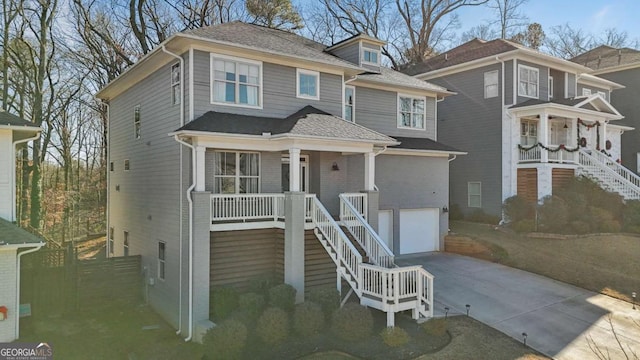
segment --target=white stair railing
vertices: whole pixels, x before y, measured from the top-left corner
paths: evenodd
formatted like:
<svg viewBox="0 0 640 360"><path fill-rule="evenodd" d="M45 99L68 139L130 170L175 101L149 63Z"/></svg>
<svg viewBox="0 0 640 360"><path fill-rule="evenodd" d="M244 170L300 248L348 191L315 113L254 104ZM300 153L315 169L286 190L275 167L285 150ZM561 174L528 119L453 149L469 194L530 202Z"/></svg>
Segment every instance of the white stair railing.
<svg viewBox="0 0 640 360"><path fill-rule="evenodd" d="M631 183L636 187L640 188L640 177L627 168L623 166L615 161L610 157L600 152L595 151L591 153L591 156L598 160Z"/></svg>
<svg viewBox="0 0 640 360"><path fill-rule="evenodd" d="M359 214L366 220L367 218L368 207L367 200L367 193L343 193L339 195L341 199L348 201Z"/></svg>
<svg viewBox="0 0 640 360"><path fill-rule="evenodd" d="M394 254L380 237L377 233L363 217L358 210L350 200L354 198L348 194L339 194L340 202L340 218L341 224L345 226L364 250L372 263L381 267L390 268L395 266L394 261ZM358 202L361 204L364 202Z"/></svg>
<svg viewBox="0 0 640 360"><path fill-rule="evenodd" d="M605 162L600 159L594 153L590 154L583 150L579 150L579 155L580 173L587 176L600 183L601 186L606 190L619 193L625 200L636 200L640 199L640 187L635 184L613 169Z"/></svg>

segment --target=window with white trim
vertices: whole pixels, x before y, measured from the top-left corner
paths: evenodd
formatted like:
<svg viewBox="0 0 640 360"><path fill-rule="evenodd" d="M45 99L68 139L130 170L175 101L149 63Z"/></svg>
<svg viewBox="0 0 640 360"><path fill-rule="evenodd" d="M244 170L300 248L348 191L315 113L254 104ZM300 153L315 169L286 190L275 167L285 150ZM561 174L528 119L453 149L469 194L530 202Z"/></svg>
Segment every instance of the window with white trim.
<svg viewBox="0 0 640 360"><path fill-rule="evenodd" d="M524 65L518 65L518 95L526 97L537 98L539 97L539 70L535 68Z"/></svg>
<svg viewBox="0 0 640 360"><path fill-rule="evenodd" d="M140 139L141 137L141 121L140 106L139 104L134 107L134 122L133 120L134 128L134 138L136 139Z"/></svg>
<svg viewBox="0 0 640 360"><path fill-rule="evenodd" d="M181 100L180 87L181 78L180 63L177 63L171 66L171 80L172 100L172 104L175 105L180 104Z"/></svg>
<svg viewBox="0 0 640 360"><path fill-rule="evenodd" d="M297 90L296 97L301 98L319 100L319 86L320 88L319 80L320 76L319 72L315 71L308 70L302 69L297 69L296 76L296 88Z"/></svg>
<svg viewBox="0 0 640 360"><path fill-rule="evenodd" d="M353 122L354 120L355 98L355 87L351 86L345 86L344 96L345 94L344 103L344 118L345 120Z"/></svg>
<svg viewBox="0 0 640 360"><path fill-rule="evenodd" d="M114 170L114 163L115 162L111 161L109 167L110 167L110 171L113 172Z"/></svg>
<svg viewBox="0 0 640 360"><path fill-rule="evenodd" d="M484 73L484 97L489 98L498 97L498 79L499 79L497 70Z"/></svg>
<svg viewBox="0 0 640 360"><path fill-rule="evenodd" d="M113 255L115 250L114 247L114 227L110 227L109 230L109 240L108 238L109 244L109 252L112 256Z"/></svg>
<svg viewBox="0 0 640 360"><path fill-rule="evenodd" d="M425 108L426 102L424 97L415 97L403 95L398 95L398 127L403 128L416 129L425 130Z"/></svg>
<svg viewBox="0 0 640 360"><path fill-rule="evenodd" d="M582 91L582 96L590 96L592 93L591 89L585 88L583 88Z"/></svg>
<svg viewBox="0 0 640 360"><path fill-rule="evenodd" d="M163 280L165 280L165 266L166 252L165 254L166 248L166 243L162 241L158 241L158 262L157 275L158 279Z"/></svg>
<svg viewBox="0 0 640 360"><path fill-rule="evenodd" d="M362 51L362 63L365 64L376 65L380 65L380 56L381 52L380 51L375 49L365 48L363 46Z"/></svg>
<svg viewBox="0 0 640 360"><path fill-rule="evenodd" d="M249 152L233 152L215 151L214 156L215 167L214 176L214 192L221 194L250 193L260 193L260 154Z"/></svg>
<svg viewBox="0 0 640 360"><path fill-rule="evenodd" d="M129 159L125 159L124 162L124 169L125 171L129 171L130 169L130 161Z"/></svg>
<svg viewBox="0 0 640 360"><path fill-rule="evenodd" d="M520 145L525 146L530 146L538 143L537 136L537 122L529 120L521 120L521 136Z"/></svg>
<svg viewBox="0 0 640 360"><path fill-rule="evenodd" d="M602 97L602 98L606 100L607 99L606 94L605 92L599 91L596 93Z"/></svg>
<svg viewBox="0 0 640 360"><path fill-rule="evenodd" d="M553 96L554 90L554 81L553 76L549 76L548 81L548 98L551 99L555 96Z"/></svg>
<svg viewBox="0 0 640 360"><path fill-rule="evenodd" d="M123 234L124 241L123 242L123 252L124 256L128 256L129 254L129 233L128 231L124 231Z"/></svg>
<svg viewBox="0 0 640 360"><path fill-rule="evenodd" d="M481 196L482 191L481 188L481 182L468 182L468 207L474 208L478 208L482 207Z"/></svg>
<svg viewBox="0 0 640 360"><path fill-rule="evenodd" d="M261 92L262 88L261 81L262 63L245 60L237 60L212 54L211 58L212 78L212 102L220 104L235 105L251 107L257 107L261 106Z"/></svg>

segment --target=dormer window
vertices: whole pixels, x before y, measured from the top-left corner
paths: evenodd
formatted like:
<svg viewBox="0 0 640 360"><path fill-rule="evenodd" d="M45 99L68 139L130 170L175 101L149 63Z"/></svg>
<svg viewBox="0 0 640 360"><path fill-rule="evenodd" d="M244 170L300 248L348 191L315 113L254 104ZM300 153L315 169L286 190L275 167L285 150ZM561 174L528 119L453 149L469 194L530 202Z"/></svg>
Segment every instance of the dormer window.
<svg viewBox="0 0 640 360"><path fill-rule="evenodd" d="M362 64L376 65L376 66L380 65L380 51L375 49L366 48L362 48Z"/></svg>

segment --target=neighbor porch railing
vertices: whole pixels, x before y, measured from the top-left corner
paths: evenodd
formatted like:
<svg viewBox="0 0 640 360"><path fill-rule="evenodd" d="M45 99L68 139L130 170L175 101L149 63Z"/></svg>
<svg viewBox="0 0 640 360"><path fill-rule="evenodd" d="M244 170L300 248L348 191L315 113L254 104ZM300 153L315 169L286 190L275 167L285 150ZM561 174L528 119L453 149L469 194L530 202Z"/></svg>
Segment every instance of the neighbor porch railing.
<svg viewBox="0 0 640 360"><path fill-rule="evenodd" d="M255 194L211 194L211 217L213 222L238 221L275 221L284 219L285 211L285 195L280 193L259 193ZM311 221L312 204L315 194L305 194L305 221Z"/></svg>
<svg viewBox="0 0 640 360"><path fill-rule="evenodd" d="M340 194L340 220L342 225L346 227L363 249L373 264L387 268L394 267L394 254L380 237L377 233L363 217L360 212L349 199L359 200L362 198L350 196L352 194ZM363 200L359 201L359 204L366 203L366 196Z"/></svg>
<svg viewBox="0 0 640 360"><path fill-rule="evenodd" d="M367 211L368 213L367 194L365 193L340 193L340 198L345 200L349 202L358 213L366 220L368 216Z"/></svg>

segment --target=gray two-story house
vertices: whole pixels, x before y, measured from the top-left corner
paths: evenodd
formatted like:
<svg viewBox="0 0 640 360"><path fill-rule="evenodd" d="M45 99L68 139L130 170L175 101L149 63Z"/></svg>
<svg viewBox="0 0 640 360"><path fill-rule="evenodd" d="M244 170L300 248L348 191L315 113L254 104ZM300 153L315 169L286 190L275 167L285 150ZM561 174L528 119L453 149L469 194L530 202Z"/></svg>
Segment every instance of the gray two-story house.
<svg viewBox="0 0 640 360"><path fill-rule="evenodd" d="M209 290L222 286L244 287L253 277L273 273L296 288L299 302L311 287L326 285L351 288L363 304L387 312L390 326L395 312L412 309L415 318L433 315L433 277L421 267L395 267L394 256L440 250L448 228L449 164L461 152L437 141L438 102L454 93L443 88L380 66L382 41L361 34L328 47L292 33L236 22L174 34L97 94L109 105L108 252L110 256L142 254L147 294L151 304L189 340L209 325Z"/></svg>
<svg viewBox="0 0 640 360"><path fill-rule="evenodd" d="M640 175L640 132L636 129L640 128L640 103L638 99L640 95L640 50L628 48L617 48L601 45L570 60L591 68L590 74L624 85L624 88L615 92L615 96L611 96L611 104L617 108L626 117L619 122L637 130L625 131L622 135L623 146L620 154L616 154L623 165Z"/></svg>
<svg viewBox="0 0 640 360"><path fill-rule="evenodd" d="M640 198L640 186L629 179L629 171L616 162L620 153L620 133L629 129L618 121L624 117L609 103L613 90L622 88L621 84L589 74L591 68L542 53L503 39L488 41L474 39L417 65L404 69L405 73L449 89L459 95L445 98L438 106L438 138L449 145L469 151L469 155L454 161L451 168L451 203L467 214L480 211L501 217L503 201L512 196L520 195L531 201L537 201L557 191L571 177L582 174L596 179L609 190L617 191L627 198Z"/></svg>

